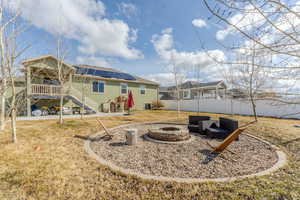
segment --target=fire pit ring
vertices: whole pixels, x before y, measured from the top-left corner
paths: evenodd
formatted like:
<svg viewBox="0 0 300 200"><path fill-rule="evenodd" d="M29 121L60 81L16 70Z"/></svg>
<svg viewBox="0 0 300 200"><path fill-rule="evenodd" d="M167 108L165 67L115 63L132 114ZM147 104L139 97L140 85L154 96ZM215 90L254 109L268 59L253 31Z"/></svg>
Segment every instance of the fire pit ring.
<svg viewBox="0 0 300 200"><path fill-rule="evenodd" d="M161 125L157 127L157 125L152 127L149 130L148 128L148 133L145 134L146 139L150 139L149 138L153 140L165 142L180 142L189 140L191 137L187 128L180 126L176 125L172 125L168 124L169 125Z"/></svg>

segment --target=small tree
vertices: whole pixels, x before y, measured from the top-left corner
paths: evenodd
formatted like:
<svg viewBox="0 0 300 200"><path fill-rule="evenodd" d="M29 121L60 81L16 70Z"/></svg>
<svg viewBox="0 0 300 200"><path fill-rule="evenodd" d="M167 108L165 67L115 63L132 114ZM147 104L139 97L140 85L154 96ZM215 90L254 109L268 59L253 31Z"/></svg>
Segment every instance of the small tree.
<svg viewBox="0 0 300 200"><path fill-rule="evenodd" d="M58 82L59 82L61 87L60 96L60 105L59 118L59 122L62 126L63 122L63 108L64 96L66 88L66 87L65 83L69 80L68 73L68 72L65 67L64 61L66 58L68 54L68 50L65 46L63 42L62 36L59 35L57 38L57 50L56 54L58 61L57 60L57 65L58 75L57 73L58 78Z"/></svg>
<svg viewBox="0 0 300 200"><path fill-rule="evenodd" d="M264 68L259 66L265 62L265 56L262 56L262 52L257 51L255 43L252 43L252 47L245 49L240 48L236 54L235 62L230 63L229 70L225 73L225 77L227 81L232 87L238 91L242 92L247 99L245 100L250 100L252 110L255 121L257 121L256 101L258 98L260 93L265 89L271 87L271 83L270 73ZM239 64L244 63L246 64Z"/></svg>
<svg viewBox="0 0 300 200"><path fill-rule="evenodd" d="M5 112L5 109L3 109L3 105L5 102L5 90L9 87L11 90L11 96L9 104L9 111L11 118L12 140L15 144L17 141L17 127L16 120L18 105L23 98L18 94L16 90L15 79L18 69L17 60L24 52L28 47L22 48L18 39L24 31L24 27L20 26L19 21L19 17L21 12L19 10L13 14L12 14L7 11L7 18L8 19L4 20L3 11L3 4L1 4L1 21L2 23L0 29L0 41L1 59L2 85L1 89L2 95L1 123L3 123L3 112Z"/></svg>
<svg viewBox="0 0 300 200"><path fill-rule="evenodd" d="M172 51L170 59L169 68L171 73L173 74L175 86L175 92L177 104L177 116L179 119L180 113L180 109L181 111L180 104L180 98L181 100L180 93L180 87L183 82L185 78L185 73L183 65L183 63L179 63L177 62L173 51Z"/></svg>
<svg viewBox="0 0 300 200"><path fill-rule="evenodd" d="M87 88L87 84L86 83L88 82L88 78L85 76L87 72L87 70L84 70L82 74L81 72L82 84L82 106L81 115L81 119L83 119L83 116L85 112L85 106L86 96L86 92L85 92Z"/></svg>
<svg viewBox="0 0 300 200"><path fill-rule="evenodd" d="M5 48L4 35L4 31L6 27L4 26L3 17L3 8L1 4L0 9L0 17L1 23L0 34L0 38L1 64L1 86L0 90L1 94L1 100L0 119L0 129L1 131L4 130L5 126L5 101L7 86L7 73L5 65Z"/></svg>

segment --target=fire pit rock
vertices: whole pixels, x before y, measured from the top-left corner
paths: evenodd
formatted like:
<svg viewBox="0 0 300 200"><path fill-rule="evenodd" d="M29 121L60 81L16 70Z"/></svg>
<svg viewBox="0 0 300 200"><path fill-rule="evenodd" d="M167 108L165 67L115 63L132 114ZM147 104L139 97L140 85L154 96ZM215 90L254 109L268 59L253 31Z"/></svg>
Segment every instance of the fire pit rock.
<svg viewBox="0 0 300 200"><path fill-rule="evenodd" d="M148 131L147 136L153 139L157 140L175 142L189 140L191 136L190 135L188 129L181 126L176 125L164 124L166 125L155 126L151 127Z"/></svg>

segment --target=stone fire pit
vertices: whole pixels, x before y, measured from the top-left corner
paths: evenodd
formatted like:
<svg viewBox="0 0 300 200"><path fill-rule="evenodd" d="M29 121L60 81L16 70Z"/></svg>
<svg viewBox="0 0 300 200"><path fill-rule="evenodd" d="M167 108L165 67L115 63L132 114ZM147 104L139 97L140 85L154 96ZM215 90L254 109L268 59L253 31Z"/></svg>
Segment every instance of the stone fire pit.
<svg viewBox="0 0 300 200"><path fill-rule="evenodd" d="M187 128L183 126L170 124L171 125L156 125L148 129L148 133L146 135L152 139L157 140L173 142L184 141L190 139L190 137L191 137Z"/></svg>

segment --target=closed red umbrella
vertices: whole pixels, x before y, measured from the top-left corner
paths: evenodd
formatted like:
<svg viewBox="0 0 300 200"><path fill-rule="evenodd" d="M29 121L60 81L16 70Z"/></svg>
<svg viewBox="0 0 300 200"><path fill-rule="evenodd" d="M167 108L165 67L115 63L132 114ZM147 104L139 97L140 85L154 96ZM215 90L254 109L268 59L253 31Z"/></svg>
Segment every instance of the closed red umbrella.
<svg viewBox="0 0 300 200"><path fill-rule="evenodd" d="M128 108L128 114L130 111L130 107L131 109L134 105L134 101L133 96L131 91L129 91L127 104Z"/></svg>

